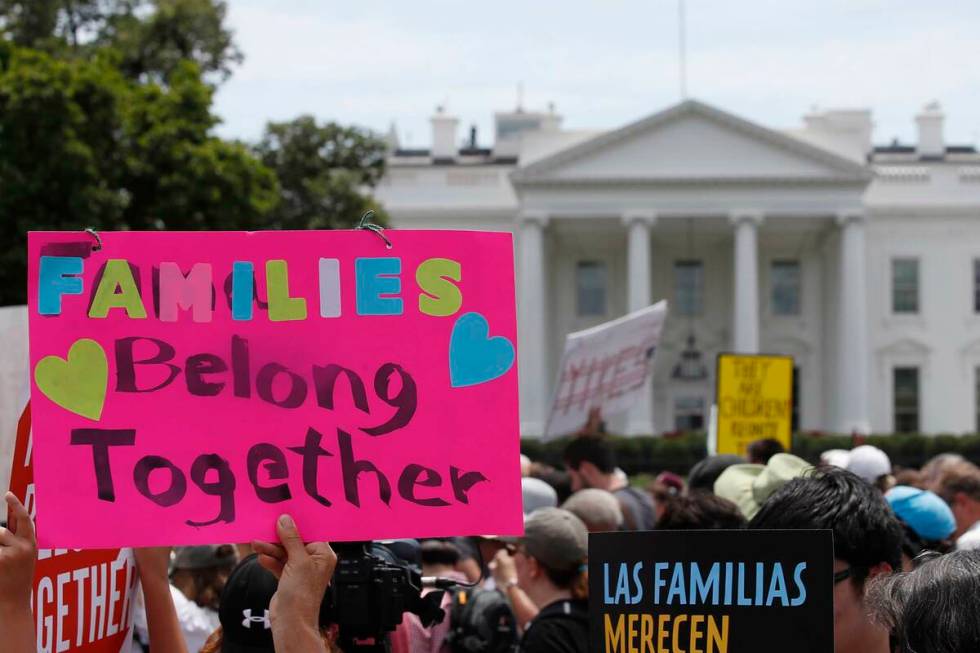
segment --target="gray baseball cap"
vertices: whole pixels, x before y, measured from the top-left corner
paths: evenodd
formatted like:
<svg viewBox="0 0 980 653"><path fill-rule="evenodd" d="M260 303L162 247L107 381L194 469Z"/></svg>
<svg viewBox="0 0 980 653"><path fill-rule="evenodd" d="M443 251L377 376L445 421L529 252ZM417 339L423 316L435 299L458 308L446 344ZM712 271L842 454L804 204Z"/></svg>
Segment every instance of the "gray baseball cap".
<svg viewBox="0 0 980 653"><path fill-rule="evenodd" d="M588 531L583 522L571 512L558 508L542 508L535 511L525 519L525 534L522 540L527 553L535 558L548 568L558 571L569 571L582 565L588 557Z"/></svg>

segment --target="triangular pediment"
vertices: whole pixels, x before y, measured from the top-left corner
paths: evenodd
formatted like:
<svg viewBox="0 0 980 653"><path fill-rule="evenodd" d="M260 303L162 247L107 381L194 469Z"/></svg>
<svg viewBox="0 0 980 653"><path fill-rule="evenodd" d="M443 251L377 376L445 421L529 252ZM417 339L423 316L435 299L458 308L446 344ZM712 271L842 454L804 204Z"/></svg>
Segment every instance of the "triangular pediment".
<svg viewBox="0 0 980 653"><path fill-rule="evenodd" d="M870 179L870 173L865 166L795 138L755 124L697 101L690 100L616 130L605 133L546 157L516 171L513 176L515 183L631 181L777 181L781 180L858 182Z"/></svg>

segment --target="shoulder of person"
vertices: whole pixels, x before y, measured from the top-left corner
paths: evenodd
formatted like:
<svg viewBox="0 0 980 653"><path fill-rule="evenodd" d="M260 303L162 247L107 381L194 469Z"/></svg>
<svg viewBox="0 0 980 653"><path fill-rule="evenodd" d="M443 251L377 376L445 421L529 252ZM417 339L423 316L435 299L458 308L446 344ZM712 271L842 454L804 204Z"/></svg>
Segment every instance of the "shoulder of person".
<svg viewBox="0 0 980 653"><path fill-rule="evenodd" d="M567 601L547 607L530 623L521 643L520 652L525 653L577 653L586 650L588 635L588 612L575 601Z"/></svg>

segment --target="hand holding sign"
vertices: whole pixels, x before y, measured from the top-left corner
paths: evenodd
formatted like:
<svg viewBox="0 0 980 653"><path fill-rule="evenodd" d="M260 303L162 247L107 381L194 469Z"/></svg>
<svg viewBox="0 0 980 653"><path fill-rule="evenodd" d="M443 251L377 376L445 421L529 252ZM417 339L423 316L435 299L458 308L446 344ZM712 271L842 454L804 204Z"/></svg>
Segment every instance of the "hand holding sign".
<svg viewBox="0 0 980 653"><path fill-rule="evenodd" d="M10 491L5 496L9 519L9 528L0 527L0 623L4 624L3 634L6 647L15 653L33 653L36 649L34 634L34 622L31 607L31 595L33 587L35 560L38 553L33 524L25 507Z"/></svg>

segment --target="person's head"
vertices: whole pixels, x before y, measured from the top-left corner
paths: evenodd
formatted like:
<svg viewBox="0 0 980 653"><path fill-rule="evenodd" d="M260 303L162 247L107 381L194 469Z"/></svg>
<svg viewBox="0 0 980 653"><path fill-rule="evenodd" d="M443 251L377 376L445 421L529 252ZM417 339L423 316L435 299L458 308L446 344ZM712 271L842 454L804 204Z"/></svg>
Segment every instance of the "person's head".
<svg viewBox="0 0 980 653"><path fill-rule="evenodd" d="M461 558L461 552L452 541L434 539L421 541L421 563L423 576L438 576L454 570Z"/></svg>
<svg viewBox="0 0 980 653"><path fill-rule="evenodd" d="M674 473L665 471L657 475L653 482L648 486L648 490L654 500L655 514L657 519L660 519L664 513L666 504L674 497L683 495L686 489L686 485L683 478Z"/></svg>
<svg viewBox="0 0 980 653"><path fill-rule="evenodd" d="M890 477L892 470L890 459L885 452L878 448L870 445L861 445L851 450L847 463L846 469L882 491L887 491L893 483Z"/></svg>
<svg viewBox="0 0 980 653"><path fill-rule="evenodd" d="M745 459L740 456L727 454L706 457L695 464L689 472L687 486L690 493L701 490L713 493L713 489L716 479L731 465L746 463Z"/></svg>
<svg viewBox="0 0 980 653"><path fill-rule="evenodd" d="M588 532L583 522L569 511L557 508L546 508L537 511L528 517L525 523L525 533L514 548L514 561L517 573L518 585L539 608L544 606L555 597L562 594L578 598L586 598L587 591Z"/></svg>
<svg viewBox="0 0 980 653"><path fill-rule="evenodd" d="M746 521L735 504L730 501L706 492L699 491L686 496L673 496L666 501L663 512L656 524L657 530L683 530L698 529L702 530L721 529L739 529L745 527Z"/></svg>
<svg viewBox="0 0 980 653"><path fill-rule="evenodd" d="M912 571L881 577L868 584L867 601L873 618L890 632L893 653L957 653L980 650L980 551L958 551L944 555L934 554Z"/></svg>
<svg viewBox="0 0 980 653"><path fill-rule="evenodd" d="M904 536L902 549L903 553L902 568L907 571L912 568L914 560L924 551L948 552L952 547L949 538L956 529L955 519L949 506L937 495L931 492L907 486L897 486L885 494L885 499L903 525Z"/></svg>
<svg viewBox="0 0 980 653"><path fill-rule="evenodd" d="M895 469L893 476L895 480L896 486L906 486L913 487L925 490L929 489L926 485L922 471L912 468Z"/></svg>
<svg viewBox="0 0 980 653"><path fill-rule="evenodd" d="M604 489L609 489L612 483L617 465L615 455L608 441L603 438L589 435L575 437L567 446L564 451L563 458L571 479L571 486L573 491L589 487Z"/></svg>
<svg viewBox="0 0 980 653"><path fill-rule="evenodd" d="M958 464L967 461L962 455L954 453L942 453L933 457L922 466L921 471L924 488L935 492L939 480L947 469Z"/></svg>
<svg viewBox="0 0 980 653"><path fill-rule="evenodd" d="M530 476L532 467L532 462L530 458L524 454L520 454L520 462L521 476L526 477Z"/></svg>
<svg viewBox="0 0 980 653"><path fill-rule="evenodd" d="M529 477L521 478L522 491L523 513L527 515L541 508L550 507L555 507L559 504L556 490L543 480Z"/></svg>
<svg viewBox="0 0 980 653"><path fill-rule="evenodd" d="M567 499L572 493L570 474L564 470L560 470L545 466L536 463L532 472L532 477L537 478L545 482L555 490L557 496L558 504Z"/></svg>
<svg viewBox="0 0 980 653"><path fill-rule="evenodd" d="M275 576L259 564L257 555L253 554L243 559L230 575L222 593L218 612L221 628L220 653L247 653L274 652L269 610L272 598L279 586Z"/></svg>
<svg viewBox="0 0 980 653"><path fill-rule="evenodd" d="M190 600L200 606L216 610L218 609L221 593L230 574L238 560L235 547L231 545L208 545L204 546L189 546L176 548L170 576L172 584Z"/></svg>
<svg viewBox="0 0 980 653"><path fill-rule="evenodd" d="M949 504L956 520L956 530L953 537L958 537L980 521L980 468L966 461L948 465L936 484L934 491Z"/></svg>
<svg viewBox="0 0 980 653"><path fill-rule="evenodd" d="M586 526L590 533L594 532L617 531L623 523L623 513L618 499L610 492L595 488L586 488L574 493L561 507L577 516Z"/></svg>
<svg viewBox="0 0 980 653"><path fill-rule="evenodd" d="M200 653L275 653L271 624L270 605L278 587L278 579L260 564L256 553L244 558L232 571L222 593L218 612L220 628L210 637ZM327 651L336 652L336 626L331 626L327 619L328 612L325 605L320 610L320 631Z"/></svg>
<svg viewBox="0 0 980 653"><path fill-rule="evenodd" d="M752 441L747 448L747 457L749 463L758 464L766 464L773 455L780 453L784 453L785 449L780 441L772 438L768 438Z"/></svg>
<svg viewBox="0 0 980 653"><path fill-rule="evenodd" d="M835 467L822 467L788 482L768 499L747 526L751 529L829 529L833 531L834 545L834 592L835 650L839 653L868 653L879 650L886 633L868 620L863 602L866 579L901 568L902 527L880 493L869 484L850 472Z"/></svg>

